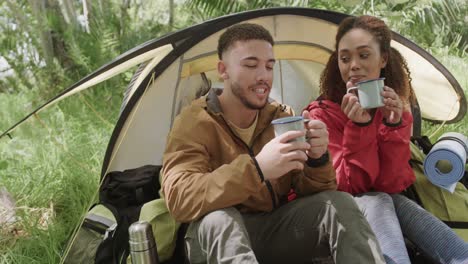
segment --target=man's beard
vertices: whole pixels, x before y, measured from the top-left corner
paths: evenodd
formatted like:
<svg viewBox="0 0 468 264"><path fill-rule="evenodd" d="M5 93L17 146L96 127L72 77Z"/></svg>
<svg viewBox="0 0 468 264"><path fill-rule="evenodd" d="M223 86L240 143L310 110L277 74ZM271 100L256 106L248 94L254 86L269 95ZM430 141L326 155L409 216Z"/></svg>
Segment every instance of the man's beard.
<svg viewBox="0 0 468 264"><path fill-rule="evenodd" d="M252 110L259 110L264 108L268 101L269 100L265 100L265 102L261 105L257 105L253 103L249 102L248 97L245 95L246 91L241 88L237 83L232 83L231 86L232 93L238 98L239 98L243 105Z"/></svg>

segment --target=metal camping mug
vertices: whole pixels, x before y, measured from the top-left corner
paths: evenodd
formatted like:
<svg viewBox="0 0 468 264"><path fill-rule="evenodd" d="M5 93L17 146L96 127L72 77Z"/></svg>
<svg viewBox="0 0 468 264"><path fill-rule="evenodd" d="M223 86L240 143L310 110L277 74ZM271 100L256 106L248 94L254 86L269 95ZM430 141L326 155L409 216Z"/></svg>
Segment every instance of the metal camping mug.
<svg viewBox="0 0 468 264"><path fill-rule="evenodd" d="M160 264L157 253L157 248L155 240L153 234L152 229L152 225L145 221L139 221L130 225L129 230L129 244L130 250L131 260L133 264Z"/></svg>
<svg viewBox="0 0 468 264"><path fill-rule="evenodd" d="M357 83L355 87L351 87L347 89L347 93L353 90L357 89L357 95L362 108L367 109L376 108L384 106L383 99L381 94L383 90L384 86L384 78L377 78L379 79L374 79L362 81Z"/></svg>
<svg viewBox="0 0 468 264"><path fill-rule="evenodd" d="M290 117L285 117L276 119L271 122L274 128L275 135L276 137L281 135L284 133L292 130L297 131L305 131L305 125L303 124L309 122L309 120L305 119L301 116L288 116ZM307 140L306 136L302 136L296 138L290 141L297 141L306 142Z"/></svg>

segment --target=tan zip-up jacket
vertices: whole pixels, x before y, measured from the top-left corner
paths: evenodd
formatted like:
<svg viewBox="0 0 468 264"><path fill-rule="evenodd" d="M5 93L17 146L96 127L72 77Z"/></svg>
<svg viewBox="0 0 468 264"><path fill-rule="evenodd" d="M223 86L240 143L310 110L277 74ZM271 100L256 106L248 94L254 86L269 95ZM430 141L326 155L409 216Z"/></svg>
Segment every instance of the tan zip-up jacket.
<svg viewBox="0 0 468 264"><path fill-rule="evenodd" d="M166 149L163 158L162 183L163 189L169 210L178 222L191 222L214 210L234 206L242 212L268 212L286 202L288 193L292 187L299 196L307 195L326 190L336 190L335 172L330 161L324 165L317 167L310 167L306 165L304 171L293 171L275 181L265 180L255 157L268 142L274 138L274 130L270 123L274 119L286 116L291 116L292 112L290 108L277 103L268 103L259 113L257 124L252 139L252 145L250 149L229 126L223 115L217 95L223 91L211 89L208 95L195 100L178 115L169 134Z"/></svg>

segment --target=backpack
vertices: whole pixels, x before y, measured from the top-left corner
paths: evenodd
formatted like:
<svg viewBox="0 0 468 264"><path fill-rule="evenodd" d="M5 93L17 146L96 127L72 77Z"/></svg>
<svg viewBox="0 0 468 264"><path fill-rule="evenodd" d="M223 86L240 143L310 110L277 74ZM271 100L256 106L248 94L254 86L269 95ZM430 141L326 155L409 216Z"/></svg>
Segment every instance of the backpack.
<svg viewBox="0 0 468 264"><path fill-rule="evenodd" d="M159 172L162 166L147 165L138 168L122 171L114 171L106 174L99 190L99 202L91 207L78 231L75 239L71 241L68 253L65 257L65 263L129 263L128 227L135 221L146 221L151 224L155 238L159 259L163 261L170 259L175 248L179 225L170 215L164 199L160 195Z"/></svg>
<svg viewBox="0 0 468 264"><path fill-rule="evenodd" d="M427 153L431 150L432 145L429 139L425 137L413 137L410 144L411 154L411 158L410 162L416 177L416 181L408 190L407 195L428 211L445 223L466 242L468 242L468 192L467 188L468 178L468 171L465 170L464 176L457 184L454 192L452 193L434 185L429 181L424 173L423 163Z"/></svg>

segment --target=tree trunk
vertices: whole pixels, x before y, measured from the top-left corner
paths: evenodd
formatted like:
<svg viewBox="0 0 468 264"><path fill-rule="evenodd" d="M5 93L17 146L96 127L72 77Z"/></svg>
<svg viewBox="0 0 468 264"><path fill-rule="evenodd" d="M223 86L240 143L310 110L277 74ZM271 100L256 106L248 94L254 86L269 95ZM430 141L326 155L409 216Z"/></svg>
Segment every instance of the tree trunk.
<svg viewBox="0 0 468 264"><path fill-rule="evenodd" d="M24 16L24 12L21 12L18 7L16 2L11 1L5 1L6 4L11 11L15 18L18 25L18 28L26 28L29 30L28 25L29 27L30 23L28 23L28 19Z"/></svg>
<svg viewBox="0 0 468 264"><path fill-rule="evenodd" d="M90 33L89 22L89 9L88 11L89 4L87 0L83 0L83 9L84 25L85 31L86 33Z"/></svg>
<svg viewBox="0 0 468 264"><path fill-rule="evenodd" d="M47 65L51 64L53 60L54 52L52 37L51 32L46 20L46 9L48 5L47 0L29 0L29 2L33 12L33 14L38 22L39 25L42 30L40 33L40 39L42 54Z"/></svg>
<svg viewBox="0 0 468 264"><path fill-rule="evenodd" d="M77 26L78 23L77 16L75 9L73 6L73 3L69 0L59 0L59 3L62 14L66 23L75 26Z"/></svg>
<svg viewBox="0 0 468 264"><path fill-rule="evenodd" d="M119 39L122 39L125 34L126 34L125 30L127 26L126 27L125 23L128 23L129 17L127 10L129 9L130 5L130 0L122 0L122 3L120 7L121 14L120 19L120 26L119 35L120 33Z"/></svg>
<svg viewBox="0 0 468 264"><path fill-rule="evenodd" d="M169 0L169 26L170 30L172 30L174 25L174 0Z"/></svg>

